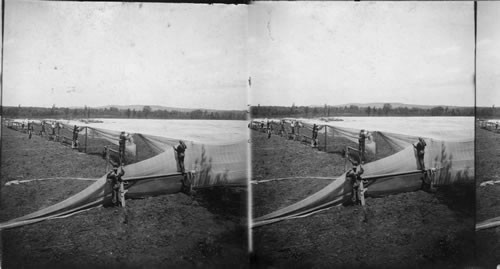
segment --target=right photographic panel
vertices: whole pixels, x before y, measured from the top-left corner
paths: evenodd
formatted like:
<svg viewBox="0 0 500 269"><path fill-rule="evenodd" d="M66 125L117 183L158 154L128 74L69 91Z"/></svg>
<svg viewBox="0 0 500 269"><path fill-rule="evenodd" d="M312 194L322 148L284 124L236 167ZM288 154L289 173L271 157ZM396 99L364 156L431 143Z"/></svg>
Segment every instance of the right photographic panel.
<svg viewBox="0 0 500 269"><path fill-rule="evenodd" d="M250 79L252 172L251 183L252 207L253 261L262 268L455 268L475 264L475 187L474 182L475 79L475 2L447 2L254 2L249 8L249 60ZM491 53L484 58L496 57L491 36L496 27L491 27L484 42L490 42ZM493 165L496 155L489 139L483 145L491 151L487 162ZM483 167L484 171L494 175L494 167ZM492 132L485 132L484 136L495 136ZM490 64L485 69L494 70Z"/></svg>
<svg viewBox="0 0 500 269"><path fill-rule="evenodd" d="M476 114L476 185L476 241L478 262L485 268L495 268L500 262L500 184L500 153L500 108L496 108L500 103L500 93L499 89L500 83L500 2L477 2L477 49L476 71L477 75L476 98L477 109Z"/></svg>

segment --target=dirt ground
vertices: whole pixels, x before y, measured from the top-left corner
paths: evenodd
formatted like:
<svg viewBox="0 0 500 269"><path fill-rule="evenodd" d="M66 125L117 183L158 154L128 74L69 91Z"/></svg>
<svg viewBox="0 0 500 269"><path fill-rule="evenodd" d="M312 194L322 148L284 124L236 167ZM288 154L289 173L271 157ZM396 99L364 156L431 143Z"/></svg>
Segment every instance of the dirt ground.
<svg viewBox="0 0 500 269"><path fill-rule="evenodd" d="M358 206L338 206L305 218L283 221L253 229L254 241L253 266L260 268L453 268L461 268L474 264L474 184L467 184L438 189L434 194L421 191L393 195L382 198L367 198L368 212L368 222L363 222L363 210ZM258 180L288 177L299 177L293 179L256 184L252 185L253 211L255 218L300 200L314 193L330 183L330 179L316 179L310 177L336 177L344 172L344 160L339 150L349 142L337 138L335 149L328 153L318 151L307 145L277 136L272 136L269 140L264 133L252 130L252 158L253 180ZM389 154L387 149L381 149L383 153L379 158Z"/></svg>
<svg viewBox="0 0 500 269"><path fill-rule="evenodd" d="M475 164L476 172L476 218L478 222L491 218L500 216L500 185L498 184L480 187L481 182L492 180L500 180L500 169L498 165L500 154L500 133L495 133L476 127L476 160ZM500 227L488 229L476 232L477 240L477 257L480 264L487 268L495 268L500 262Z"/></svg>
<svg viewBox="0 0 500 269"><path fill-rule="evenodd" d="M39 223L2 231L2 268L187 268L248 268L246 229L246 190L242 188L214 188L200 190L192 197L181 193L128 201L126 208L101 207L92 209L64 219L49 220ZM80 191L93 182L89 181L62 179L55 179L31 182L17 185L5 186L6 181L14 180L54 177L73 177L96 178L105 174L105 162L99 154L86 154L39 136L34 136L29 140L28 135L2 127L1 190L0 221L4 221L30 213L58 202Z"/></svg>

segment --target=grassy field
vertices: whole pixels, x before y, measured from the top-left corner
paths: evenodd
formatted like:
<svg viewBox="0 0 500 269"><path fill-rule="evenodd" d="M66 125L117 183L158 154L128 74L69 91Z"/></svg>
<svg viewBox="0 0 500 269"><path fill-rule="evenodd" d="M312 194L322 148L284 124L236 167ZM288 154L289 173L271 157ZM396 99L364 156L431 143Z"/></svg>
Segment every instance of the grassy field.
<svg viewBox="0 0 500 269"><path fill-rule="evenodd" d="M363 223L363 210L358 206L339 206L305 218L284 221L254 229L254 266L259 267L300 268L331 268L336 267L359 268L367 267L376 268L458 268L474 263L474 185L470 184L443 188L434 193L420 191L367 199L368 221ZM272 136L269 140L264 133L252 130L252 158L253 180L259 180L288 177L298 177L294 179L255 184L252 187L254 217L261 216L305 198L329 184L332 180L324 179L315 179L310 177L335 177L343 174L345 161L340 153L342 148L347 145L356 146L352 142L339 138L328 144L335 148L329 153L320 152L307 145L277 136ZM372 161L389 155L390 151L381 143L376 143L382 154L370 157Z"/></svg>
<svg viewBox="0 0 500 269"><path fill-rule="evenodd" d="M173 267L218 268L222 267L239 268L248 267L245 220L246 212L246 190L241 188L224 189L220 188L199 190L193 197L181 193L128 201L126 208L101 207L89 210L68 218L51 220L18 228L2 231L2 268L158 268ZM93 182L87 181L64 179L55 179L31 182L17 185L5 186L6 181L15 180L56 177L71 177L96 178L105 174L105 162L100 154L86 154L36 135L30 140L26 134L2 127L1 189L0 222L27 214L56 203L84 189Z"/></svg>
<svg viewBox="0 0 500 269"><path fill-rule="evenodd" d="M476 128L476 191L476 218L478 222L491 218L500 216L500 184L488 185L484 187L480 187L481 182L492 180L500 180L500 169L498 165L500 154L500 134L491 132L480 128ZM479 262L486 268L495 268L497 264L500 264L500 227L488 229L476 232L477 256Z"/></svg>

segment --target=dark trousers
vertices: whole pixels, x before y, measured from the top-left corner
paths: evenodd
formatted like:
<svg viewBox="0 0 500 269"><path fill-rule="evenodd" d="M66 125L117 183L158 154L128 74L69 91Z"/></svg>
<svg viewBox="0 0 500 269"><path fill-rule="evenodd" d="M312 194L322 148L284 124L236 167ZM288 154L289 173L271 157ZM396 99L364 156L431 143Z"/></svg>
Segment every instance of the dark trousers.
<svg viewBox="0 0 500 269"><path fill-rule="evenodd" d="M125 146L124 144L120 144L119 147L119 154L120 164L126 162L125 157Z"/></svg>
<svg viewBox="0 0 500 269"><path fill-rule="evenodd" d="M419 151L418 156L419 166L421 167L418 167L422 170L425 170L424 154L425 153L420 153Z"/></svg>
<svg viewBox="0 0 500 269"><path fill-rule="evenodd" d="M185 173L184 160L184 155L180 156L181 155L178 155L178 159L180 171L181 173Z"/></svg>
<svg viewBox="0 0 500 269"><path fill-rule="evenodd" d="M360 161L363 161L364 159L365 146L365 142L364 141L360 141L359 144L358 151L359 149L359 157Z"/></svg>

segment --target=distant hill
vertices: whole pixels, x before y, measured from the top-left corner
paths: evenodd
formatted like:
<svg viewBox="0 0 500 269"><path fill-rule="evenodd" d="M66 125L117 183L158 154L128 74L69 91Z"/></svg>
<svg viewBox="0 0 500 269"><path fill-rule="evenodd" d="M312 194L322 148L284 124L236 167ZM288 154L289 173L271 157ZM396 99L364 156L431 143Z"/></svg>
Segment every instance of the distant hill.
<svg viewBox="0 0 500 269"><path fill-rule="evenodd" d="M197 110L200 110L209 112L230 111L244 111L244 109L240 110L219 110L215 109L195 108L188 108L170 107L154 105L149 105L150 108L151 106L152 111L165 110L169 111L190 112ZM101 109L113 107L117 108L120 110L125 110L129 109L139 111L143 110L143 108L148 105L106 105L108 106L92 107L94 108Z"/></svg>
<svg viewBox="0 0 500 269"><path fill-rule="evenodd" d="M98 107L38 107L4 106L0 107L2 116L16 118L20 117L35 118L63 118L67 119L84 118L127 118L158 119L197 119L220 120L245 120L247 117L247 110L217 110L213 109L181 108L161 106L148 106L152 109L143 109L147 106L141 105L109 105Z"/></svg>
<svg viewBox="0 0 500 269"><path fill-rule="evenodd" d="M474 116L475 108L472 106L468 107L464 106L456 106L420 105L399 103L383 103L351 103L339 105L305 106L300 105L284 106L254 106L251 110L251 117L259 118L264 117L307 117L334 116ZM383 106L387 104L391 104L388 108Z"/></svg>
<svg viewBox="0 0 500 269"><path fill-rule="evenodd" d="M440 107L457 108L463 108L468 106L459 106L439 105L419 105L415 104L395 103L388 103L392 106L393 110L395 108L404 107L411 108L430 109L432 108L442 106ZM382 108L386 103L379 102L375 103L351 103L338 105L334 105L331 107L343 107L347 106L348 107L352 105L357 106L362 108L369 107ZM317 107L321 107L323 106L319 106Z"/></svg>

